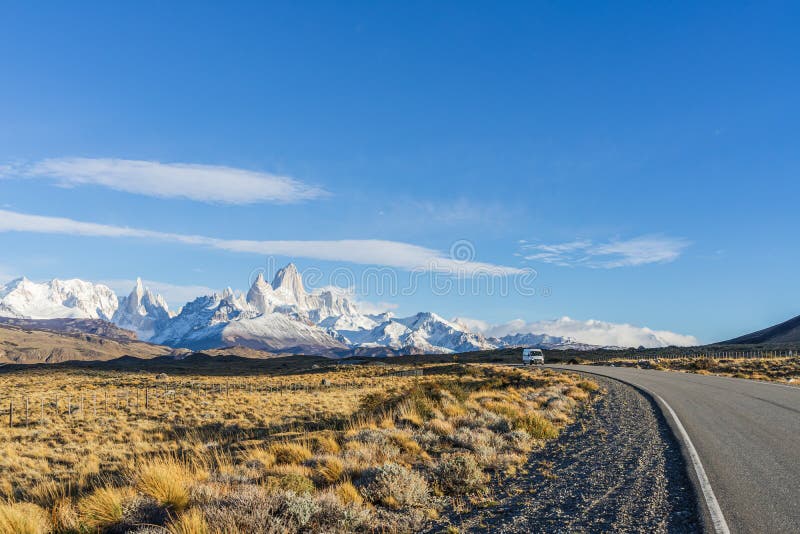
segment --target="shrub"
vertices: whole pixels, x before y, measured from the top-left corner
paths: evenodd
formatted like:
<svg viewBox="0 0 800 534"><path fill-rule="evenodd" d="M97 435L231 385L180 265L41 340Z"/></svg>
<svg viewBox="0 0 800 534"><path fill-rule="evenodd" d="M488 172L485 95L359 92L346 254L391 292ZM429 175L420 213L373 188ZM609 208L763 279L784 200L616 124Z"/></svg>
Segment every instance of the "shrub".
<svg viewBox="0 0 800 534"><path fill-rule="evenodd" d="M460 495L476 493L484 489L487 481L487 477L474 457L468 454L453 454L443 456L434 471L437 485L447 495Z"/></svg>
<svg viewBox="0 0 800 534"><path fill-rule="evenodd" d="M256 533L263 532L280 532L289 530L284 528L276 517L277 511L275 501L266 490L258 486L252 485L243 485L234 492L221 494L214 499L208 499L201 506L202 511L211 532L229 533L240 532Z"/></svg>
<svg viewBox="0 0 800 534"><path fill-rule="evenodd" d="M348 469L359 471L382 464L396 457L400 452L398 448L393 444L365 443L358 441L350 441L345 444L344 458L347 464Z"/></svg>
<svg viewBox="0 0 800 534"><path fill-rule="evenodd" d="M278 443L271 446L269 450L274 456L277 463L282 464L298 464L310 459L313 455L312 451L305 445L298 443Z"/></svg>
<svg viewBox="0 0 800 534"><path fill-rule="evenodd" d="M312 517L319 511L319 507L316 502L313 496L308 493L295 493L290 490L277 496L279 504L278 509L280 514L285 516L299 527L305 527L310 522Z"/></svg>
<svg viewBox="0 0 800 534"><path fill-rule="evenodd" d="M585 380L580 381L576 384L580 388L588 392L593 392L599 390L599 385L593 381Z"/></svg>
<svg viewBox="0 0 800 534"><path fill-rule="evenodd" d="M78 508L82 522L92 528L99 529L114 525L122 521L123 517L123 506L124 496L122 492L118 489L110 487L103 487L83 498L78 503Z"/></svg>
<svg viewBox="0 0 800 534"><path fill-rule="evenodd" d="M184 466L172 458L163 458L153 460L140 466L136 486L143 493L153 498L161 505L179 512L186 508L189 502L189 474Z"/></svg>
<svg viewBox="0 0 800 534"><path fill-rule="evenodd" d="M44 534L50 531L50 526L47 515L43 509L35 504L27 503L10 503L0 505L0 534Z"/></svg>
<svg viewBox="0 0 800 534"><path fill-rule="evenodd" d="M518 429L507 433L503 437L512 449L516 451L525 453L531 451L533 447L532 439L526 430Z"/></svg>
<svg viewBox="0 0 800 534"><path fill-rule="evenodd" d="M363 491L366 497L374 503L380 503L390 508L397 509L409 507L418 507L424 505L428 499L429 490L427 482L421 475L403 466L393 463L388 463L376 469L366 477L367 481Z"/></svg>
<svg viewBox="0 0 800 534"><path fill-rule="evenodd" d="M127 499L123 503L123 517L122 521L115 529L127 532L128 530L133 529L135 525L148 524L163 524L169 517L169 512L160 503L150 496L139 494Z"/></svg>
<svg viewBox="0 0 800 534"><path fill-rule="evenodd" d="M359 505L343 504L336 494L330 491L326 491L316 496L315 500L317 508L311 519L311 530L317 532L344 532L349 533L361 530L370 526L370 511Z"/></svg>

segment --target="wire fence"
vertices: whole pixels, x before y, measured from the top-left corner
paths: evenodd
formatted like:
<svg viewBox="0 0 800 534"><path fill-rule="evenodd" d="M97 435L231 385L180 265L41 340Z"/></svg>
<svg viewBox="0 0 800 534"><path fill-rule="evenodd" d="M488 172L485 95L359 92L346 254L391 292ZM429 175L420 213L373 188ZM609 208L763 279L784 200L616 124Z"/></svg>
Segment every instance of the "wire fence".
<svg viewBox="0 0 800 534"><path fill-rule="evenodd" d="M176 413L179 403L184 400L211 404L221 401L251 402L257 407L257 396L277 395L282 397L300 393L311 395L318 392L334 390L361 390L379 385L388 377L423 377L422 368L400 371L391 371L355 380L322 378L315 383L262 384L257 381L243 379L214 382L165 378L163 383L104 385L88 384L67 391L15 392L4 391L0 395L0 427L26 427L45 424L55 416L73 422L106 417L123 416L141 418L162 419Z"/></svg>
<svg viewBox="0 0 800 534"><path fill-rule="evenodd" d="M707 358L720 359L764 359L793 358L800 357L800 351L787 349L788 350L706 350L694 352L666 352L650 351L639 354L627 352L622 354L605 353L601 354L595 354L588 352L577 357L584 360L597 361L610 361L624 359L648 360L649 361L667 359Z"/></svg>
<svg viewBox="0 0 800 534"><path fill-rule="evenodd" d="M365 381L354 381L334 382L324 379L315 384L260 385L256 383L231 381L211 383L189 382L166 382L162 385L86 386L69 391L5 394L0 402L0 420L8 427L25 427L45 424L54 417L75 421L122 415L130 417L160 419L173 413L179 400L215 402L229 399L235 395L272 395L287 396L299 393L312 394L319 391L335 389L352 390L365 387Z"/></svg>

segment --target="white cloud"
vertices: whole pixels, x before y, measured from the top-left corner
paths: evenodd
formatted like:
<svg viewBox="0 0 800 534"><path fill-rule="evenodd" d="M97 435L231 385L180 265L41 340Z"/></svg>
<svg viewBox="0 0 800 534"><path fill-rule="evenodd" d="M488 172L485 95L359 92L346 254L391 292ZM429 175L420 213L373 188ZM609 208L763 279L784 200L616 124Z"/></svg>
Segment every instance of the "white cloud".
<svg viewBox="0 0 800 534"><path fill-rule="evenodd" d="M360 300L356 300L355 303L361 313L366 314L380 314L398 309L399 305L395 303L380 301L376 302Z"/></svg>
<svg viewBox="0 0 800 534"><path fill-rule="evenodd" d="M142 280L144 286L148 288L155 293L162 295L169 305L171 309L175 309L200 296L213 294L216 290L207 286L197 285L179 285L150 280ZM136 284L136 280L128 279L107 279L98 282L111 288L114 292L120 296L128 296Z"/></svg>
<svg viewBox="0 0 800 534"><path fill-rule="evenodd" d="M595 320L580 321L566 317L558 319L532 322L516 319L503 324L495 325L476 319L461 318L457 320L475 331L488 336L498 337L518 333L548 334L554 336L571 338L581 343L604 346L636 347L641 346L650 348L671 346L692 346L699 345L699 341L693 336L678 334L670 331L658 330L626 324L612 323Z"/></svg>
<svg viewBox="0 0 800 534"><path fill-rule="evenodd" d="M308 185L289 177L222 166L181 163L163 163L152 161L95 158L52 158L29 164L0 167L0 177L50 178L62 186L96 185L126 192L164 198L184 198L211 203L244 204L263 202L288 203L317 198L328 194L322 189Z"/></svg>
<svg viewBox="0 0 800 534"><path fill-rule="evenodd" d="M603 243L595 243L589 240L579 240L555 244L531 244L525 243L521 244L522 256L527 260L537 261L562 266L585 266L593 268L612 268L636 266L655 263L666 263L676 260L691 243L685 239L658 235L647 235L625 240L613 240Z"/></svg>
<svg viewBox="0 0 800 534"><path fill-rule="evenodd" d="M233 240L194 235L179 234L77 221L66 218L31 215L0 209L0 232L22 232L120 238L138 238L206 247L235 252L305 258L392 267L408 270L420 270L464 276L479 274L506 276L527 273L522 269L467 260L461 262L456 249L454 257L433 249L396 241L347 239L343 240L280 241Z"/></svg>

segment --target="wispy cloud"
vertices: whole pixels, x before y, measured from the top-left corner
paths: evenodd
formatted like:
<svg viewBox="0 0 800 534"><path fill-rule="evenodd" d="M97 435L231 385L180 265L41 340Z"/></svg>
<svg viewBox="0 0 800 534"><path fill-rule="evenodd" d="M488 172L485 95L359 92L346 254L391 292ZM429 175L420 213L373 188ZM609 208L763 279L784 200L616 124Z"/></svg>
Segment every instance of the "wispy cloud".
<svg viewBox="0 0 800 534"><path fill-rule="evenodd" d="M478 202L462 197L446 201L412 200L399 201L390 207L392 216L397 216L401 220L405 220L409 214L414 214L427 224L432 221L441 224L451 226L460 226L466 224L505 224L514 218L513 209L508 206L486 201Z"/></svg>
<svg viewBox="0 0 800 534"><path fill-rule="evenodd" d="M680 334L664 330L658 330L621 323L613 323L596 320L581 321L565 317L559 319L531 322L520 319L501 324L491 324L481 320L460 318L456 320L476 331L488 336L500 337L511 334L520 333L544 334L571 339L581 343L604 346L635 347L643 346L649 348L672 346L695 346L700 344L694 336Z"/></svg>
<svg viewBox="0 0 800 534"><path fill-rule="evenodd" d="M210 295L217 290L206 286L198 285L180 285L150 280L143 280L143 285L155 293L162 295L171 308L176 308L202 295ZM120 296L127 296L132 290L136 284L136 280L130 279L106 279L97 282L107 286Z"/></svg>
<svg viewBox="0 0 800 534"><path fill-rule="evenodd" d="M672 262L677 259L690 244L687 239L658 235L646 235L626 240L613 240L601 243L596 243L590 240L578 240L555 244L533 244L521 241L521 254L526 260L537 261L562 266L584 266L594 268L612 268L638 266L647 264Z"/></svg>
<svg viewBox="0 0 800 534"><path fill-rule="evenodd" d="M289 203L318 198L328 194L325 190L305 184L290 177L223 166L119 159L93 158L52 158L33 163L0 166L0 177L11 178L15 177L53 179L60 186L96 185L125 192L164 198L183 198L210 203L243 204L266 202Z"/></svg>
<svg viewBox="0 0 800 534"><path fill-rule="evenodd" d="M343 240L273 241L219 239L205 236L180 234L84 222L66 218L32 215L0 209L0 232L23 232L115 238L137 238L208 247L226 251L264 255L295 257L369 265L378 265L410 270L420 270L462 275L469 275L478 273L502 276L527 273L524 269L473 261L461 261L456 250L453 256L433 249L396 241L347 239Z"/></svg>

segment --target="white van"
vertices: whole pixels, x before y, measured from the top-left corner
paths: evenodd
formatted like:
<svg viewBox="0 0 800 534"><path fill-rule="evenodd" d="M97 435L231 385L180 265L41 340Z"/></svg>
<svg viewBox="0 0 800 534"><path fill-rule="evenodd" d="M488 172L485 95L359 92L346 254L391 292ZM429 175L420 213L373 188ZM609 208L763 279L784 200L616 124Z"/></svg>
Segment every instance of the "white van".
<svg viewBox="0 0 800 534"><path fill-rule="evenodd" d="M522 358L523 364L527 365L532 364L544 364L544 355L542 351L543 350L530 348L524 348L522 354Z"/></svg>

